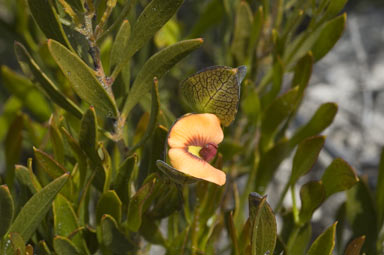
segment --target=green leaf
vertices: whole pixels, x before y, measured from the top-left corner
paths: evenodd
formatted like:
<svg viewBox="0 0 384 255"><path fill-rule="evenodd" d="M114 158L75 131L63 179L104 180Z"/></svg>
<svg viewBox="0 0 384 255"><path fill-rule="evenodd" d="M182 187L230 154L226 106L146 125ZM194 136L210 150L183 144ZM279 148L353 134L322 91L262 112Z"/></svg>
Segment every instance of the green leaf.
<svg viewBox="0 0 384 255"><path fill-rule="evenodd" d="M216 115L224 126L229 126L234 119L237 112L238 104L240 96L240 85L246 73L246 67L242 66L235 68L224 66L213 66L202 70L189 77L181 83L181 92L184 102L194 111L204 113L212 113Z"/></svg>
<svg viewBox="0 0 384 255"><path fill-rule="evenodd" d="M300 223L304 224L311 220L313 212L322 204L326 197L324 196L326 195L323 183L320 181L310 181L302 186L300 191L301 207L299 217Z"/></svg>
<svg viewBox="0 0 384 255"><path fill-rule="evenodd" d="M313 166L317 160L319 154L324 144L325 140L325 136L314 136L316 137L311 137L305 140L299 144L294 157L292 167L292 171L289 182L293 184L302 176L308 173Z"/></svg>
<svg viewBox="0 0 384 255"><path fill-rule="evenodd" d="M290 140L290 144L293 146L299 143L306 138L312 136L316 135L320 133L332 123L335 116L337 112L337 105L334 103L325 103L320 106L307 124L297 129L295 133Z"/></svg>
<svg viewBox="0 0 384 255"><path fill-rule="evenodd" d="M22 237L27 242L40 224L43 219L50 208L53 200L58 193L62 188L69 178L69 174L65 174L50 183L37 193L33 195L31 199L26 203L17 216L15 220L11 226L8 231L9 233L14 232L18 232Z"/></svg>
<svg viewBox="0 0 384 255"><path fill-rule="evenodd" d="M154 39L154 41L158 49L159 48L163 48L171 45L178 42L181 35L180 26L181 24L175 17L171 19L155 34Z"/></svg>
<svg viewBox="0 0 384 255"><path fill-rule="evenodd" d="M287 248L288 252L285 254L300 255L304 255L312 236L312 230L311 223L307 223L301 227L290 234L289 239L287 243Z"/></svg>
<svg viewBox="0 0 384 255"><path fill-rule="evenodd" d="M312 51L315 61L319 60L327 54L333 47L340 38L345 28L346 18L346 14L344 14L337 17L326 24L319 35L318 38L312 47L311 51Z"/></svg>
<svg viewBox="0 0 384 255"><path fill-rule="evenodd" d="M360 250L361 252L362 247L364 244L366 238L363 234L363 236L358 237L354 239L350 242L346 248L345 253L343 254L348 255L360 255Z"/></svg>
<svg viewBox="0 0 384 255"><path fill-rule="evenodd" d="M152 0L145 8L137 19L135 24L133 26L131 35L129 40L125 47L121 49L120 54L125 57L116 68L113 72L112 77L117 77L117 75L120 71L123 65L127 63L132 56L140 49L142 48L147 41L151 39L158 30L173 16L181 5L184 0ZM152 75L151 79L154 77Z"/></svg>
<svg viewBox="0 0 384 255"><path fill-rule="evenodd" d="M11 123L19 111L21 111L22 107L22 102L14 96L10 96L7 100L3 102L2 111L0 118L0 140L3 141L5 135Z"/></svg>
<svg viewBox="0 0 384 255"><path fill-rule="evenodd" d="M184 40L163 49L152 56L148 59L137 75L134 81L127 99L124 105L122 113L126 118L132 109L140 100L146 93L150 91L153 83L153 78L156 77L159 79L167 72L178 62L185 57L190 53L201 45L203 41L202 39L194 39L190 40Z"/></svg>
<svg viewBox="0 0 384 255"><path fill-rule="evenodd" d="M7 231L12 222L14 214L14 204L12 196L9 190L7 185L1 185L0 188L0 239Z"/></svg>
<svg viewBox="0 0 384 255"><path fill-rule="evenodd" d="M155 202L153 206L153 209L147 214L153 219L161 219L169 216L177 210L181 209L183 203L182 196L178 188L175 183L167 183L166 185L166 189L161 195Z"/></svg>
<svg viewBox="0 0 384 255"><path fill-rule="evenodd" d="M332 17L338 14L342 11L348 0L333 0L332 2L331 0L326 10L325 15L327 17Z"/></svg>
<svg viewBox="0 0 384 255"><path fill-rule="evenodd" d="M91 106L85 113L82 118L81 123L79 135L79 143L82 150L86 153L89 158L95 161L100 161L100 159L98 155L97 154L96 150L98 138L97 133L97 121L95 109Z"/></svg>
<svg viewBox="0 0 384 255"><path fill-rule="evenodd" d="M338 159L333 160L331 164L327 168L323 174L322 179L326 193L326 199L333 194L342 191L349 189L355 185L359 180L355 172L350 165L341 158L336 158Z"/></svg>
<svg viewBox="0 0 384 255"><path fill-rule="evenodd" d="M80 119L82 116L82 110L70 99L64 95L40 68L32 58L24 46L20 42L15 42L14 47L16 56L21 67L24 73L29 76L33 76L36 81L39 82L41 88L52 101L76 117Z"/></svg>
<svg viewBox="0 0 384 255"><path fill-rule="evenodd" d="M27 0L32 16L35 21L40 28L46 36L47 38L51 38L58 41L63 44L72 49L72 48L64 31L55 8L52 0Z"/></svg>
<svg viewBox="0 0 384 255"><path fill-rule="evenodd" d="M377 220L377 213L375 209L375 204L369 189L365 181L360 178L360 181L353 187L347 191L346 214L347 221L352 229L352 237L356 237L364 235L366 236L366 240L362 252L368 254L376 254L376 243L378 235L379 230L379 226Z"/></svg>
<svg viewBox="0 0 384 255"><path fill-rule="evenodd" d="M18 114L16 118L12 122L8 129L5 139L4 143L6 168L5 177L5 181L9 187L12 187L14 176L14 166L19 160L20 154L21 154L23 135L22 133L24 125L24 118L22 114Z"/></svg>
<svg viewBox="0 0 384 255"><path fill-rule="evenodd" d="M284 121L291 113L294 109L297 101L298 92L298 88L293 88L281 96L274 100L266 110L263 116L261 128L261 137L260 144L263 151L265 151L270 145L271 140L273 136L277 131Z"/></svg>
<svg viewBox="0 0 384 255"><path fill-rule="evenodd" d="M124 56L126 55L122 54L122 50L127 47L127 44L130 38L131 30L131 26L128 20L124 20L120 27L113 44L111 52L111 58L110 62L112 67L118 63L122 62L122 60L126 57Z"/></svg>
<svg viewBox="0 0 384 255"><path fill-rule="evenodd" d="M261 99L261 104L262 108L268 107L278 95L281 89L284 73L284 67L283 63L279 57L276 57L272 69L272 84L269 90Z"/></svg>
<svg viewBox="0 0 384 255"><path fill-rule="evenodd" d="M167 244L165 239L161 232L157 223L151 217L144 215L143 216L142 223L139 230L140 234L149 242L153 244L163 245L161 246L167 247Z"/></svg>
<svg viewBox="0 0 384 255"><path fill-rule="evenodd" d="M251 242L251 254L256 255L273 254L274 249L276 244L277 233L277 229L275 216L270 206L266 201L266 196L262 197L256 193L251 193L249 196L250 219L252 227Z"/></svg>
<svg viewBox="0 0 384 255"><path fill-rule="evenodd" d="M302 95L309 82L312 73L312 69L314 61L313 54L309 52L301 58L297 63L294 68L294 75L292 79L291 87L299 86L299 94Z"/></svg>
<svg viewBox="0 0 384 255"><path fill-rule="evenodd" d="M238 238L236 230L234 223L233 217L233 213L231 212L229 212L225 214L225 216L226 222L225 220L227 230L231 240L232 244L232 254L235 255L240 255L239 245L238 242Z"/></svg>
<svg viewBox="0 0 384 255"><path fill-rule="evenodd" d="M9 92L21 100L24 106L30 110L32 114L42 121L46 121L49 117L51 113L51 110L49 105L45 98L35 88L32 82L26 78L21 76L14 72L6 66L1 66L2 80L3 84Z"/></svg>
<svg viewBox="0 0 384 255"><path fill-rule="evenodd" d="M35 254L38 255L50 255L52 254L47 245L45 241L44 240L40 240L42 241L39 241L38 245L35 246Z"/></svg>
<svg viewBox="0 0 384 255"><path fill-rule="evenodd" d="M109 215L104 215L101 221L102 236L102 240L101 240L107 251L111 251L115 254L124 254L128 255L133 253L137 248L123 233L119 231L116 221Z"/></svg>
<svg viewBox="0 0 384 255"><path fill-rule="evenodd" d="M376 194L376 203L378 219L379 226L382 226L384 221L384 148L382 148L380 159L379 167L379 171L377 179Z"/></svg>
<svg viewBox="0 0 384 255"><path fill-rule="evenodd" d="M139 142L133 146L133 148L129 150L133 152L138 148L139 148L144 145L147 140L152 136L155 130L159 115L160 107L158 84L157 77L153 82L152 93L151 112L150 119L144 134Z"/></svg>
<svg viewBox="0 0 384 255"><path fill-rule="evenodd" d="M126 158L121 165L118 170L117 176L115 180L113 185L114 189L119 197L120 197L123 204L125 204L129 201L130 195L130 178L133 172L135 166L137 162L137 156L138 155L134 154L131 156Z"/></svg>
<svg viewBox="0 0 384 255"><path fill-rule="evenodd" d="M194 38L202 36L208 29L218 23L222 22L225 11L223 1L219 0L211 0L210 2L205 5L204 9L201 11L197 17L197 21L194 22L193 27L191 30L191 32L188 36L188 38Z"/></svg>
<svg viewBox="0 0 384 255"><path fill-rule="evenodd" d="M33 150L37 161L40 165L47 173L51 178L56 178L67 172L64 167L57 162L53 157L42 151L34 147Z"/></svg>
<svg viewBox="0 0 384 255"><path fill-rule="evenodd" d="M107 92L108 87L104 88L95 76L95 71L86 65L81 59L58 42L53 40L48 40L48 48L52 56L64 74L71 83L76 93L85 101L96 108L100 113L104 114L108 117L116 117L118 114L118 110L115 102Z"/></svg>
<svg viewBox="0 0 384 255"><path fill-rule="evenodd" d="M99 224L103 215L107 214L112 216L117 222L121 222L122 208L122 203L120 199L117 195L115 191L111 190L108 191L104 193L103 193L98 202L96 208L96 223Z"/></svg>
<svg viewBox="0 0 384 255"><path fill-rule="evenodd" d="M82 254L76 247L73 243L72 241L65 237L61 236L56 236L53 241L53 245L54 249L57 254L58 255L70 255L68 254L74 255L78 255Z"/></svg>
<svg viewBox="0 0 384 255"><path fill-rule="evenodd" d="M253 17L251 9L249 5L246 1L241 1L238 5L235 16L235 23L232 42L231 47L231 52L234 57L239 64L244 63L247 54L249 39L251 35L253 21Z"/></svg>
<svg viewBox="0 0 384 255"><path fill-rule="evenodd" d="M73 208L70 202L62 195L58 194L55 199L53 203L54 230L55 235L66 237L71 236L75 231L79 229L79 225L77 217ZM84 249L84 245L85 245L83 237L81 232L77 232L71 239L75 247L80 249Z"/></svg>
<svg viewBox="0 0 384 255"><path fill-rule="evenodd" d="M15 232L11 232L5 239L4 241L6 244L3 248L2 254L10 254L8 255L15 254L25 254L26 251L25 242L19 233ZM8 242L8 246L7 244Z"/></svg>
<svg viewBox="0 0 384 255"><path fill-rule="evenodd" d="M62 137L60 132L59 132L55 122L56 122L53 117L50 118L49 125L49 133L50 141L52 145L53 150L55 159L61 164L64 164L64 145Z"/></svg>
<svg viewBox="0 0 384 255"><path fill-rule="evenodd" d="M129 205L128 209L127 222L127 226L130 231L136 232L139 230L142 220L142 214L146 211L147 207L153 199L155 194L154 192L156 188L155 186L160 181L156 177L154 178L150 179L145 183L143 185L134 195L131 199Z"/></svg>
<svg viewBox="0 0 384 255"><path fill-rule="evenodd" d="M307 254L310 255L331 255L335 245L335 240L336 228L337 222L336 222L326 230L316 238L316 239L312 244Z"/></svg>
<svg viewBox="0 0 384 255"><path fill-rule="evenodd" d="M32 171L32 170L21 165L16 165L15 168L15 173L17 181L23 185L27 186L33 195L34 194L41 190L41 185L37 179L37 178L33 172Z"/></svg>

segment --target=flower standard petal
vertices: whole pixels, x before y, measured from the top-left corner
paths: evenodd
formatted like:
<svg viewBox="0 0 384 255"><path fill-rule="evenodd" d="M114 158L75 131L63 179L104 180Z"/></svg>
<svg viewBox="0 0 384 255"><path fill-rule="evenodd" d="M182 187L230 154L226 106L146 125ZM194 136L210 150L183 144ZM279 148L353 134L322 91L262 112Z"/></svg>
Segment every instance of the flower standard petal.
<svg viewBox="0 0 384 255"><path fill-rule="evenodd" d="M215 168L205 161L189 153L185 149L179 148L171 148L168 153L169 158L172 166L179 171L194 177L201 179L221 185L225 184L226 178L225 173L220 170Z"/></svg>
<svg viewBox="0 0 384 255"><path fill-rule="evenodd" d="M168 144L170 148L183 148L189 145L198 145L203 146L208 143L218 144L222 141L224 137L223 132L220 125L220 121L216 115L207 113L202 114L191 114L185 115L176 121L176 122L171 129L168 136Z"/></svg>

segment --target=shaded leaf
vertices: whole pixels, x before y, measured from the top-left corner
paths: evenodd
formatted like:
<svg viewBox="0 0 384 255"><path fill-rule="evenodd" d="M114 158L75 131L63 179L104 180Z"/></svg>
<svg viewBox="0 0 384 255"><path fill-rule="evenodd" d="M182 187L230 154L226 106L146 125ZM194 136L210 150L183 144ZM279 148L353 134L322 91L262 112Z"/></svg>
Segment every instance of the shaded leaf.
<svg viewBox="0 0 384 255"><path fill-rule="evenodd" d="M36 159L40 165L47 173L51 178L56 178L67 172L64 167L57 162L53 157L42 151L34 147L35 148L33 148Z"/></svg>
<svg viewBox="0 0 384 255"><path fill-rule="evenodd" d="M55 158L60 164L64 164L64 145L62 137L58 130L58 129L54 120L53 115L50 119L49 124L49 132L50 142L51 142Z"/></svg>
<svg viewBox="0 0 384 255"><path fill-rule="evenodd" d="M127 46L127 44L130 38L131 30L131 26L128 20L124 20L120 27L113 44L111 52L111 58L110 63L111 61L111 66L113 66L118 63L122 62L122 61L125 57L125 56L122 52Z"/></svg>
<svg viewBox="0 0 384 255"><path fill-rule="evenodd" d="M312 228L311 223L307 223L290 234L289 239L287 245L288 254L297 255L304 255L309 243L311 240L312 232Z"/></svg>
<svg viewBox="0 0 384 255"><path fill-rule="evenodd" d="M116 77L121 68L138 50L142 48L145 43L173 16L181 5L184 0L152 0L145 8L137 19L135 24L133 26L131 35L129 40L125 47L121 49L121 55L126 57L121 61L119 66L113 71L112 77ZM154 77L152 75L151 79ZM160 78L159 76L156 77Z"/></svg>
<svg viewBox="0 0 384 255"><path fill-rule="evenodd" d="M82 116L82 110L70 99L64 95L40 68L32 58L24 46L20 42L15 42L14 47L16 56L21 67L23 71L26 75L32 75L35 79L40 84L41 88L52 101L76 117L80 119Z"/></svg>
<svg viewBox="0 0 384 255"><path fill-rule="evenodd" d="M115 191L111 190L109 190L101 195L96 207L96 220L97 224L99 224L103 215L107 214L113 217L117 222L121 222L122 208L122 203L120 199L117 195Z"/></svg>
<svg viewBox="0 0 384 255"><path fill-rule="evenodd" d="M320 106L308 122L308 123L303 126L298 128L290 140L290 144L293 146L299 143L306 138L312 136L319 134L321 132L331 124L337 112L337 105L334 103L325 103Z"/></svg>
<svg viewBox="0 0 384 255"><path fill-rule="evenodd" d="M311 51L312 51L315 61L319 60L327 54L333 47L340 38L345 28L346 18L346 14L343 14L330 21L330 22L325 25L318 37L318 38L312 47Z"/></svg>
<svg viewBox="0 0 384 255"><path fill-rule="evenodd" d="M32 170L21 165L17 165L15 166L15 170L16 180L21 184L27 186L31 193L34 194L41 190L41 185L32 171Z"/></svg>
<svg viewBox="0 0 384 255"><path fill-rule="evenodd" d="M10 232L4 240L6 244L3 248L2 254L25 254L25 242L18 232Z"/></svg>
<svg viewBox="0 0 384 255"><path fill-rule="evenodd" d="M364 252L367 254L376 254L376 243L378 231L377 214L375 210L374 202L366 183L360 177L360 181L353 187L347 191L346 212L346 218L351 227L353 232L352 237L356 237L364 235L366 236L366 240L362 250Z"/></svg>
<svg viewBox="0 0 384 255"><path fill-rule="evenodd" d="M7 185L1 185L0 188L0 238L6 233L12 222L14 214L14 204L12 196L9 190Z"/></svg>
<svg viewBox="0 0 384 255"><path fill-rule="evenodd" d="M335 245L335 240L336 228L337 222L336 222L326 230L316 238L316 239L312 244L307 254L310 255L331 255Z"/></svg>
<svg viewBox="0 0 384 255"><path fill-rule="evenodd" d="M117 176L115 180L113 185L114 189L119 197L123 203L124 204L128 202L129 201L130 193L130 178L133 172L135 166L137 162L137 156L138 155L134 154L131 156L126 158L121 165L118 170Z"/></svg>
<svg viewBox="0 0 384 255"><path fill-rule="evenodd" d="M143 215L142 223L139 230L140 234L149 242L155 244L161 245L165 247L167 247L167 245L166 240L162 234L158 225L155 220L154 220L146 215Z"/></svg>
<svg viewBox="0 0 384 255"><path fill-rule="evenodd" d="M71 83L73 88L80 98L96 108L100 113L104 114L108 117L116 117L118 113L117 107L114 101L103 86L100 83L96 77L94 71L89 67L76 55L67 49L62 45L56 41L52 40L48 40L48 48L52 56L64 74Z"/></svg>
<svg viewBox="0 0 384 255"><path fill-rule="evenodd" d="M70 255L68 254L75 255L80 255L81 253L76 247L73 243L72 241L65 237L61 236L56 236L53 241L53 245L55 252L59 255Z"/></svg>
<svg viewBox="0 0 384 255"><path fill-rule="evenodd" d="M293 184L302 176L308 173L311 169L317 160L319 154L324 144L325 140L325 136L314 136L316 137L311 137L305 140L299 144L293 159L292 170L289 182Z"/></svg>
<svg viewBox="0 0 384 255"><path fill-rule="evenodd" d="M95 161L100 161L100 159L97 154L96 150L98 138L97 133L97 126L96 113L94 108L90 107L85 113L82 118L81 123L79 135L79 144L82 150L86 153L89 158Z"/></svg>
<svg viewBox="0 0 384 255"><path fill-rule="evenodd" d="M65 184L69 178L69 174L65 174L50 183L46 186L40 191L32 196L21 210L12 224L8 232L18 232L25 241L28 241L29 239L41 222L50 208L53 200L57 194Z"/></svg>
<svg viewBox="0 0 384 255"><path fill-rule="evenodd" d="M298 90L299 89L295 88L290 90L281 96L274 100L264 113L261 128L261 138L260 145L263 151L264 151L269 147L271 140L273 136L276 132L279 127L294 109L295 105L297 101Z"/></svg>
<svg viewBox="0 0 384 255"><path fill-rule="evenodd" d="M31 12L32 16L39 27L43 32L47 38L51 38L56 40L65 45L71 49L72 48L67 38L55 9L54 4L52 0L27 0L29 8Z"/></svg>
<svg viewBox="0 0 384 255"><path fill-rule="evenodd" d="M378 221L379 226L382 226L384 221L384 147L381 152L380 160L379 165L376 190L376 205L377 209Z"/></svg>
<svg viewBox="0 0 384 255"><path fill-rule="evenodd" d="M101 221L102 237L102 242L104 246L105 246L107 250L114 252L114 254L132 254L132 252L136 250L136 248L130 240L121 232L118 229L116 221L109 215L104 215Z"/></svg>
<svg viewBox="0 0 384 255"><path fill-rule="evenodd" d="M251 254L256 255L273 254L274 249L276 244L277 233L277 229L275 216L270 206L266 201L266 196L262 197L256 193L251 193L249 196L250 219L252 228L251 241Z"/></svg>
<svg viewBox="0 0 384 255"><path fill-rule="evenodd" d="M184 101L192 110L192 111L204 113L212 113L216 115L224 126L228 126L235 118L237 111L240 94L240 85L246 74L246 67L242 66L235 68L224 66L213 66L202 70L189 77L181 83L181 93Z"/></svg>
<svg viewBox="0 0 384 255"><path fill-rule="evenodd" d="M163 49L155 54L149 58L140 70L135 79L133 83L129 94L125 104L124 105L122 113L125 117L129 114L132 109L140 100L146 93L150 91L153 83L153 78L156 77L159 79L167 72L178 62L185 57L190 53L201 45L203 41L202 39L194 39L188 40L181 41Z"/></svg>
<svg viewBox="0 0 384 255"><path fill-rule="evenodd" d="M310 221L315 210L322 204L325 199L325 195L326 195L323 183L320 181L310 181L302 186L300 190L301 207L299 215L299 219L302 224L307 222Z"/></svg>
<svg viewBox="0 0 384 255"><path fill-rule="evenodd" d="M355 172L350 165L341 158L336 158L338 159L333 160L331 164L327 168L324 173L322 177L322 182L323 182L327 198L333 194L342 191L349 189L356 184L359 180Z"/></svg>

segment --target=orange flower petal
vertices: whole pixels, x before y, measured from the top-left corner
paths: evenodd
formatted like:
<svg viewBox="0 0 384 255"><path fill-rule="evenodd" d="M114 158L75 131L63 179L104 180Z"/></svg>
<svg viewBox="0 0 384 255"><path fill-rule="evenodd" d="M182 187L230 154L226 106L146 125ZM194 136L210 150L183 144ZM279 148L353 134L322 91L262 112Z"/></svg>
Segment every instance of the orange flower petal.
<svg viewBox="0 0 384 255"><path fill-rule="evenodd" d="M185 148L186 146L193 145L203 146L208 143L218 144L222 141L224 136L220 125L220 121L215 114L203 113L205 114L193 114L185 115L176 121L169 133L168 140L168 144L170 148Z"/></svg>
<svg viewBox="0 0 384 255"><path fill-rule="evenodd" d="M182 172L191 176L221 185L225 184L226 180L226 174L220 170L215 168L205 161L191 154L184 149L178 148L171 148L168 153L171 165L176 169Z"/></svg>

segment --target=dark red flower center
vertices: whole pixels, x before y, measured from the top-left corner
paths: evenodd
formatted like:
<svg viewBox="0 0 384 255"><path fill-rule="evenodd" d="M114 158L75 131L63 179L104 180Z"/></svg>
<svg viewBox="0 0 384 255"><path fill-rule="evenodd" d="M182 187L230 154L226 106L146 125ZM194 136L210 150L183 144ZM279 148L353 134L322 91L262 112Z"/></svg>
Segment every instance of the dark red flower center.
<svg viewBox="0 0 384 255"><path fill-rule="evenodd" d="M205 145L204 146L199 152L200 157L206 161L208 162L212 160L216 155L217 151L217 145L215 144L209 143Z"/></svg>

